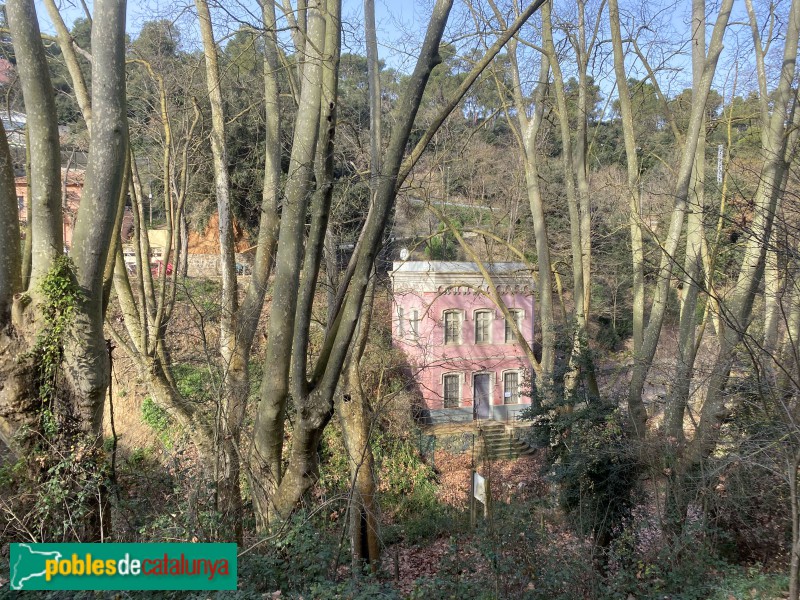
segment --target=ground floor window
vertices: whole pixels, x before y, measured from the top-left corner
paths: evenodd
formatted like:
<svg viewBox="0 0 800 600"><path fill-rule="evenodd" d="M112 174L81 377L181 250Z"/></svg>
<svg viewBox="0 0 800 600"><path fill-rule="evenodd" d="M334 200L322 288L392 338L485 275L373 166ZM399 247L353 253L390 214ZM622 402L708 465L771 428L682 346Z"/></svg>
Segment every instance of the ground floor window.
<svg viewBox="0 0 800 600"><path fill-rule="evenodd" d="M443 388L444 408L457 408L460 404L460 376L457 374L449 374L443 376Z"/></svg>
<svg viewBox="0 0 800 600"><path fill-rule="evenodd" d="M519 373L515 371L510 371L505 373L503 377L504 389L504 404L519 404Z"/></svg>

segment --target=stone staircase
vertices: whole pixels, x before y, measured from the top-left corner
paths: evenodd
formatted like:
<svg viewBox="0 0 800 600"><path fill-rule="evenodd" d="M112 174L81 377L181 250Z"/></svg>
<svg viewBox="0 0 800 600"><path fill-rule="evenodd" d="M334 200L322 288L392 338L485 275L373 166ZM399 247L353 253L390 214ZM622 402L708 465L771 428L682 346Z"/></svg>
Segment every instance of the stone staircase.
<svg viewBox="0 0 800 600"><path fill-rule="evenodd" d="M535 450L517 436L518 432L513 428L508 428L501 423L492 421L486 421L476 425L477 434L476 445L476 455L492 460L507 459L514 459L535 454Z"/></svg>

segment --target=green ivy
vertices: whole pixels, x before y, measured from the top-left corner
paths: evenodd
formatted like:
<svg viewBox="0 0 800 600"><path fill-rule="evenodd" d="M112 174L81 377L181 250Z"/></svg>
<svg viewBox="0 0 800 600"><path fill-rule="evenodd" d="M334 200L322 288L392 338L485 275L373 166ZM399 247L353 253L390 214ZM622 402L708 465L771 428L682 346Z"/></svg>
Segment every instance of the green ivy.
<svg viewBox="0 0 800 600"><path fill-rule="evenodd" d="M84 296L76 280L74 263L68 256L60 256L55 259L52 267L41 281L40 288L44 302L40 308L42 320L40 331L34 346L22 359L33 358L38 397L42 403L41 416L42 431L47 438L52 438L56 435L58 427L53 412L53 403L57 389L56 384L57 373L63 359L64 339L73 320L75 311Z"/></svg>
<svg viewBox="0 0 800 600"><path fill-rule="evenodd" d="M147 396L143 400L141 408L143 421L152 428L166 448L171 448L173 443L173 422L168 412L157 405L151 397Z"/></svg>

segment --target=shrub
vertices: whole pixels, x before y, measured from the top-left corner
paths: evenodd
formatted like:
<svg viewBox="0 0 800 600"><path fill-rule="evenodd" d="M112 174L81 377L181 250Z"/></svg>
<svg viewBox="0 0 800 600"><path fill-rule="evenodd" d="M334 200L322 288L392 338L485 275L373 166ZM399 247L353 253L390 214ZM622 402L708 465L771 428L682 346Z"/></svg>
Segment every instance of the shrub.
<svg viewBox="0 0 800 600"><path fill-rule="evenodd" d="M167 412L156 404L149 395L142 402L141 408L142 418L145 423L156 433L165 447L170 448L173 442L172 437L172 420Z"/></svg>
<svg viewBox="0 0 800 600"><path fill-rule="evenodd" d="M613 541L607 555L607 566L601 596L609 598L626 598L632 595L639 599L699 600L708 598L715 589L718 574L728 566L717 555L707 528L701 519L689 524L681 536L668 543L662 542L655 545L641 545L642 538L647 536L654 525L645 521L630 522Z"/></svg>
<svg viewBox="0 0 800 600"><path fill-rule="evenodd" d="M752 566L748 568L734 567L728 567L714 586L714 593L709 596L709 600L749 600L753 598L781 598L786 596L789 586L788 576L784 573L779 574L767 573L763 571L757 566Z"/></svg>
<svg viewBox="0 0 800 600"><path fill-rule="evenodd" d="M639 466L628 439L624 422L616 403L594 400L577 408L566 410L556 407L534 416L536 424L532 436L541 438L544 432L549 434L550 444L551 477L558 486L560 507L571 517L580 535L591 534L601 546L606 546L628 516L637 497Z"/></svg>

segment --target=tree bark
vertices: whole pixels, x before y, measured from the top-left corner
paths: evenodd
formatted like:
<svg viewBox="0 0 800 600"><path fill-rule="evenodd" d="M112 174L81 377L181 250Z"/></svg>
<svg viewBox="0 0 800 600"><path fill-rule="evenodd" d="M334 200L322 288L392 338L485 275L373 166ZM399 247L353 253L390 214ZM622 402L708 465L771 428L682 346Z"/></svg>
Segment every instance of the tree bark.
<svg viewBox="0 0 800 600"><path fill-rule="evenodd" d="M549 60L553 74L553 80L562 144L562 167L564 176L570 225L570 237L572 257L574 311L573 316L575 325L572 337L568 370L564 380L565 394L574 398L582 372L591 396L598 397L599 392L594 374L593 363L588 351L586 294L587 284L584 278L589 276L587 269L590 261L586 252L587 246L582 238L584 229L576 184L576 177L572 146L571 131L562 74L553 39L551 10L549 4L542 6L542 33L544 50L549 56Z"/></svg>
<svg viewBox="0 0 800 600"><path fill-rule="evenodd" d="M553 280L548 237L540 181L536 143L545 112L545 99L550 69L549 56L542 53L537 82L533 92L533 115L529 118L525 108L528 104L524 99L517 54L518 41L516 37L509 40L508 49L513 86L511 94L515 107L516 117L513 122L510 112L506 109L510 123L515 122L513 129L522 154L528 200L533 222L536 252L539 269L537 284L539 300L538 313L542 339L542 352L536 384L539 397L549 403L553 398L553 378L555 363L555 323L553 305ZM501 11L492 1L491 6L501 25L505 24ZM535 2L529 9L544 6L539 2Z"/></svg>
<svg viewBox="0 0 800 600"><path fill-rule="evenodd" d="M27 114L27 134L30 157L30 168L28 172L30 229L32 246L31 274L28 288L33 295L38 294L38 284L49 269L54 259L63 254L63 233L61 216L60 151L55 101L34 3L30 0L12 0L6 3L7 18L12 37L20 80Z"/></svg>
<svg viewBox="0 0 800 600"><path fill-rule="evenodd" d="M747 332L755 298L764 273L765 258L773 224L777 203L785 188L788 163L787 143L790 137L786 127L794 122L797 99L793 95L791 86L796 68L800 27L800 0L793 0L789 14L779 84L773 95L774 107L768 123L763 124L768 130L763 165L756 194L754 217L735 285L723 307L722 331L720 337L720 346L709 379L707 395L701 411L699 423L694 437L687 449L685 470L692 469L711 453L716 445L721 424L727 413L725 391L734 357L734 350Z"/></svg>
<svg viewBox="0 0 800 600"><path fill-rule="evenodd" d="M255 433L256 458L261 461L261 476L278 482L273 492L265 495L266 506L258 506L263 519L267 514L285 518L316 479L316 444L333 413L333 399L363 303L368 281L396 193L396 183L408 137L431 69L439 62L438 47L452 2L440 0L435 6L419 59L396 109L397 123L386 153L378 192L367 218L359 250L354 257L355 265L347 294L327 335L310 380L292 381L293 399L297 407L292 446L286 473L280 474L283 439L283 422L289 385L287 348L291 348L305 337L295 337L293 329L302 333L308 323L295 323L295 318L310 319L310 313L299 314L292 309L297 298L289 294L284 314L272 314L265 372L274 372L274 379L267 379L269 386L263 386ZM284 240L284 223L282 223L278 252L274 306L284 306L278 302L278 280L286 276L284 292L298 289L299 262L294 257L295 240ZM282 220L287 218L287 210L293 211L292 202L305 202L305 194L297 194L307 188L309 182L298 180L296 190L288 186ZM321 58L311 49L307 54L310 62L304 71L305 85L322 80L315 65ZM309 43L325 33L314 30L325 22L314 13L321 8L310 5L308 15ZM313 115L307 104L321 92L305 89L301 93L301 109ZM298 144L297 136L303 133L303 142L318 132L298 117L298 125L303 124L307 131L295 131L298 153L304 144ZM275 321L284 318L291 319L292 330L282 328ZM332 12L338 29L339 4L335 1ZM292 353L305 358L306 348L298 347ZM297 169L290 169L290 177L298 175ZM297 226L290 219L287 229ZM305 371L304 367L293 374Z"/></svg>
<svg viewBox="0 0 800 600"><path fill-rule="evenodd" d="M4 329L11 321L11 310L14 296L22 290L22 276L21 267L22 263L20 237L19 214L15 189L13 165L10 151L4 127L0 122L0 247L4 249L0 261L0 330Z"/></svg>
<svg viewBox="0 0 800 600"><path fill-rule="evenodd" d="M73 266L62 270L61 276L73 278L81 294L58 342L63 348L63 356L47 360L58 360L59 381L49 400L51 409L66 418L57 421L57 431L44 431L39 438L59 449L51 451L66 456L86 450L82 467L100 478L102 466L102 414L109 373L108 353L103 333L103 283L124 183L128 145L125 82L125 1L97 0L92 38L95 48L93 68L95 118L91 136L85 185L73 238L72 252ZM49 300L39 285L63 252L60 182L60 151L54 99L33 3L26 0L13 0L7 6L28 116L31 205L32 268L29 292L32 303L19 294L14 311L14 345L5 336L0 344L21 354L33 349L41 329L50 326L39 309ZM0 396L0 429L7 437L27 414L39 414L42 398L37 398L36 380L40 382L42 365L32 364L29 358L9 370L2 364L4 386ZM83 522L73 530L81 541L103 540L108 523L102 482L98 487L98 496L67 493L66 503L77 502ZM32 430L36 433L42 422L34 418Z"/></svg>
<svg viewBox="0 0 800 600"><path fill-rule="evenodd" d="M369 401L363 388L359 364L365 350L370 328L374 297L374 279L368 291L356 339L343 375L342 392L336 405L348 458L351 479L349 505L349 530L351 545L353 573L359 573L363 564L369 564L373 572L377 571L380 558L379 509L376 497L376 475L374 469L374 460L370 441L374 420Z"/></svg>
<svg viewBox="0 0 800 600"><path fill-rule="evenodd" d="M274 290L270 317L267 353L264 367L261 394L254 431L254 474L265 491L256 496L257 510L262 527L268 523L274 496L282 480L282 457L286 403L290 388L290 373L295 325L295 316L300 288L305 222L318 139L322 96L323 67L326 33L325 3L319 0L308 4L308 50L303 67L302 87L294 134L288 179L286 185L276 259ZM297 452L298 460L309 461L308 453ZM309 434L304 439L311 439L316 436ZM298 437L292 445L300 443Z"/></svg>
<svg viewBox="0 0 800 600"><path fill-rule="evenodd" d="M341 426L351 474L350 496L348 506L350 536L353 574L359 574L362 563L371 565L373 573L377 571L380 558L379 525L380 521L376 499L376 477L370 440L373 423L369 401L363 390L359 365L365 349L369 333L374 300L374 275L365 302L354 345L345 368L342 384L343 391L337 404L337 411ZM365 0L364 7L369 89L370 123L370 188L371 196L375 192L381 170L381 94L374 0Z"/></svg>
<svg viewBox="0 0 800 600"><path fill-rule="evenodd" d="M75 97L89 132L91 132L91 97L74 46L75 42L64 22L54 0L43 0L51 21L55 27L58 41L68 72L72 81Z"/></svg>
<svg viewBox="0 0 800 600"><path fill-rule="evenodd" d="M666 435L680 445L684 441L683 422L689 396L698 343L696 339L697 320L696 311L701 285L701 250L704 233L703 212L704 208L705 144L705 118L698 141L690 186L689 203L687 214L686 250L682 277L683 297L680 310L678 352L675 375L671 392L666 405L664 423ZM692 39L693 83L695 88L699 89L705 58L705 0L692 0Z"/></svg>
<svg viewBox="0 0 800 600"><path fill-rule="evenodd" d="M227 150L225 142L225 119L217 51L207 1L196 0L206 63L206 76L212 115L212 152L214 160L215 187L219 219L222 274L222 315L220 327L220 350L223 367L220 419L218 425L221 442L221 472L218 483L219 508L223 516L223 522L230 525L237 541L242 539L242 503L240 485L241 461L240 448L241 434L250 388L248 367L251 347L263 305L278 225L277 209L280 168L280 124L277 85L275 78L277 59L274 4L262 2L262 14L266 31L264 76L267 134L262 211L253 275L240 310L238 303L236 270Z"/></svg>
<svg viewBox="0 0 800 600"><path fill-rule="evenodd" d="M78 397L83 426L86 433L97 436L101 433L103 406L109 375L108 355L103 330L103 278L109 254L119 204L125 196L121 193L124 181L128 143L125 75L125 0L104 0L96 4L92 35L94 52L93 69L93 95L94 115L85 185L76 222L71 254L75 263L77 280L85 295L84 306L76 313L73 342L64 349L67 375Z"/></svg>
<svg viewBox="0 0 800 600"><path fill-rule="evenodd" d="M629 410L636 435L643 438L646 433L647 411L642 398L643 390L658 344L669 298L669 289L676 252L679 245L687 208L691 178L711 84L722 49L722 39L730 16L732 0L723 0L713 31L699 86L694 91L689 126L673 193L674 204L666 240L663 244L655 291L647 324L643 333L640 352L635 352L633 369L628 396ZM618 27L618 12L614 12L616 18L611 18L612 30ZM610 10L615 11L617 2L610 0ZM626 140L626 153L635 152L635 147L629 148ZM624 69L620 67L617 77ZM621 61L621 39L618 44L620 48ZM623 86L618 78L618 85Z"/></svg>

